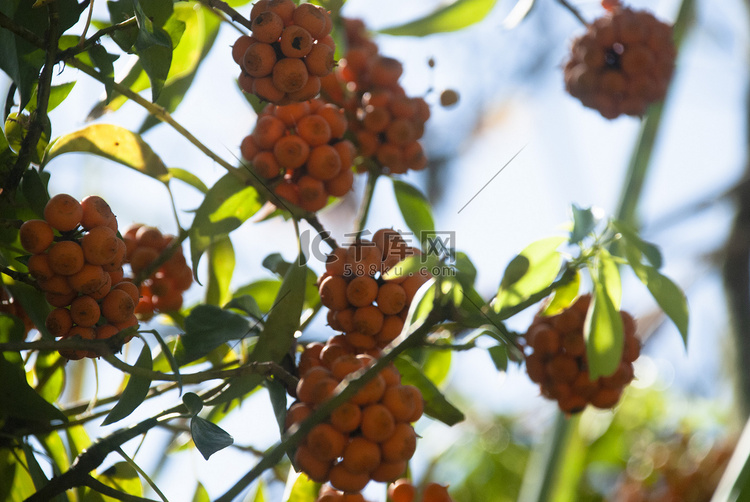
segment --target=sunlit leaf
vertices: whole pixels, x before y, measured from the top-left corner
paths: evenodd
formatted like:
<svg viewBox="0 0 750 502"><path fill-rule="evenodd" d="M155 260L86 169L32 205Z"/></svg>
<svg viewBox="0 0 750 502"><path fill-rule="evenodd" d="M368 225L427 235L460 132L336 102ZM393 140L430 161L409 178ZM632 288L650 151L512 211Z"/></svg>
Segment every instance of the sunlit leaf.
<svg viewBox="0 0 750 502"><path fill-rule="evenodd" d="M457 31L472 25L484 19L494 7L497 0L458 0L440 8L424 17L404 24L379 30L379 33L401 36L424 36L436 33Z"/></svg>
<svg viewBox="0 0 750 502"><path fill-rule="evenodd" d="M549 237L537 241L529 245L518 255L511 260L504 273L493 307L496 312L500 312L502 309L516 305L548 286L553 282L559 273L561 264L561 256L557 249L567 239L564 237Z"/></svg>
<svg viewBox="0 0 750 502"><path fill-rule="evenodd" d="M591 303L586 318L584 326L584 338L586 339L587 351L586 351L590 377L593 381L600 376L607 376L613 374L617 369L621 361L623 348L623 324L619 312L615 307L608 293L607 285L602 283L600 276L595 284Z"/></svg>
<svg viewBox="0 0 750 502"><path fill-rule="evenodd" d="M205 295L205 303L209 304L218 305L226 303L232 297L229 289L235 265L235 255L233 245L228 235L211 244L207 250L208 258L208 282Z"/></svg>
<svg viewBox="0 0 750 502"><path fill-rule="evenodd" d="M414 186L404 181L393 179L393 185L394 193L398 206L406 224L420 242L424 241L428 234L434 234L434 220L432 214L431 205L424 195Z"/></svg>
<svg viewBox="0 0 750 502"><path fill-rule="evenodd" d="M284 502L309 502L317 500L317 496L321 485L312 480L303 472L298 473L291 468L287 479L283 496L281 500Z"/></svg>
<svg viewBox="0 0 750 502"><path fill-rule="evenodd" d="M97 480L110 487L115 489L124 494L135 496L143 496L143 488L137 471L127 462L121 461L114 464L96 476ZM108 501L113 499L105 496L104 500ZM85 497L84 502L90 500Z"/></svg>
<svg viewBox="0 0 750 502"><path fill-rule="evenodd" d="M452 358L452 352L449 350L430 350L422 361L420 361L420 366L425 376L433 383L438 386L444 383L450 371Z"/></svg>
<svg viewBox="0 0 750 502"><path fill-rule="evenodd" d="M125 388L120 398L102 423L103 426L111 424L120 420L130 415L145 399L151 384L151 378L137 375L131 375ZM151 371L153 367L151 351L147 344L144 345L134 367Z"/></svg>
<svg viewBox="0 0 750 502"><path fill-rule="evenodd" d="M258 193L252 186L247 186L231 174L227 174L216 182L214 186L210 189L197 211L189 232L192 262L194 274L197 274L197 267L202 255L211 243L219 240L237 228L260 209L262 202Z"/></svg>
<svg viewBox="0 0 750 502"><path fill-rule="evenodd" d="M240 287L235 291L234 296L236 298L246 295L252 296L261 312L266 313L272 308L281 286L281 280L277 279L261 279Z"/></svg>
<svg viewBox="0 0 750 502"><path fill-rule="evenodd" d="M75 81L51 86L48 100L47 111L51 111L64 101L72 90L76 83ZM37 91L37 87L35 86L33 91L31 100L25 110L30 113L36 110Z"/></svg>
<svg viewBox="0 0 750 502"><path fill-rule="evenodd" d="M622 291L621 282L618 263L613 258L611 254L606 249L599 249L597 257L597 271L598 277L593 280L597 280L606 287L606 292L615 309L619 310L620 306Z"/></svg>
<svg viewBox="0 0 750 502"><path fill-rule="evenodd" d="M193 416L190 423L191 434L196 447L207 461L211 455L233 444L233 437L217 425L209 421L198 416Z"/></svg>
<svg viewBox="0 0 750 502"><path fill-rule="evenodd" d="M432 381L430 381L414 363L414 362L405 356L401 356L395 360L395 364L402 376L402 383L413 385L420 389L425 401L425 414L450 426L454 425L459 422L463 421L465 417L462 412L449 402Z"/></svg>
<svg viewBox="0 0 750 502"><path fill-rule="evenodd" d="M225 309L236 309L257 320L262 318L263 314L255 299L249 295L241 295L234 297L222 307Z"/></svg>
<svg viewBox="0 0 750 502"><path fill-rule="evenodd" d="M199 482L197 485L196 490L194 494L191 502L210 502L210 497L207 491L203 485Z"/></svg>
<svg viewBox="0 0 750 502"><path fill-rule="evenodd" d="M54 158L65 153L77 152L98 155L146 174L160 181L165 182L169 179L169 173L161 159L140 136L122 127L110 124L93 124L81 130L59 137L47 148L42 164L46 165Z"/></svg>
<svg viewBox="0 0 750 502"><path fill-rule="evenodd" d="M576 270L571 281L555 289L552 298L547 304L541 314L545 316L550 316L558 314L570 306L577 297L580 289L581 276L580 272Z"/></svg>
<svg viewBox="0 0 750 502"><path fill-rule="evenodd" d="M622 235L622 244L625 246L631 246L637 249L639 253L646 257L650 264L657 269L661 268L663 261L661 253L658 247L651 243L647 242L640 238L635 228L621 221L613 220L611 223L615 230ZM629 251L632 254L634 250ZM628 252L626 249L626 256Z"/></svg>
<svg viewBox="0 0 750 502"><path fill-rule="evenodd" d="M177 179L191 186L204 194L208 192L208 188L199 177L192 173L186 170L179 168L167 168L171 179Z"/></svg>
<svg viewBox="0 0 750 502"><path fill-rule="evenodd" d="M54 403L61 395L65 385L65 359L56 352L39 352L33 369L35 370L37 383L36 390L40 396L49 402Z"/></svg>
<svg viewBox="0 0 750 502"><path fill-rule="evenodd" d="M47 484L48 480L39 463L30 445L25 440L22 444L22 449L24 453L24 457L27 468L30 475L36 488L40 489Z"/></svg>

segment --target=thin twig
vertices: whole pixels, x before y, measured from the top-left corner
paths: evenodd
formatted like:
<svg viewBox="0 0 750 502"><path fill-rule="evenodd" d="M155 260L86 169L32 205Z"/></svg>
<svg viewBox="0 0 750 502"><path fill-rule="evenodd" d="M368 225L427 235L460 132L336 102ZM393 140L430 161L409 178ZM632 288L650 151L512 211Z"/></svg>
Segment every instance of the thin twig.
<svg viewBox="0 0 750 502"><path fill-rule="evenodd" d="M566 0L557 0L560 4L569 10L584 26L588 26L588 22L585 19L581 14L580 11Z"/></svg>
<svg viewBox="0 0 750 502"><path fill-rule="evenodd" d="M224 12L231 20L242 25L243 26L252 31L252 26L250 21L222 0L200 0L200 2L211 8Z"/></svg>

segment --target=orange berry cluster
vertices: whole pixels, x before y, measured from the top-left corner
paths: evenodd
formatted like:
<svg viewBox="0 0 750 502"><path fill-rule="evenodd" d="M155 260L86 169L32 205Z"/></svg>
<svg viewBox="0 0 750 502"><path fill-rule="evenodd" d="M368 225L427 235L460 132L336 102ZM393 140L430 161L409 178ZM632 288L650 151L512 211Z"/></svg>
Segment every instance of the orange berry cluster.
<svg viewBox="0 0 750 502"><path fill-rule="evenodd" d="M316 502L369 502L360 492L344 492L336 489L328 484L321 486L321 488L315 501Z"/></svg>
<svg viewBox="0 0 750 502"><path fill-rule="evenodd" d="M322 8L309 3L296 4L291 0L258 0L253 6L250 16L252 36L243 35L235 43L232 50L233 59L242 69L239 79L240 86L246 92L254 94L263 100L279 104L309 100L320 92L321 84L320 78L330 74L335 64L334 58L335 44L331 35L332 23L329 13Z"/></svg>
<svg viewBox="0 0 750 502"><path fill-rule="evenodd" d="M416 292L431 276L426 270L385 281L383 274L403 259L420 253L417 248L409 247L400 234L393 229L381 229L374 233L372 241L361 239L346 248L339 247L327 257L326 271L319 280L319 292L322 304L328 308L328 324L334 329L344 333L344 337L354 346L361 350L385 347L401 333L411 302Z"/></svg>
<svg viewBox="0 0 750 502"><path fill-rule="evenodd" d="M278 196L295 205L312 212L322 209L327 203L329 196L341 197L351 190L353 182L352 166L354 154L354 145L343 137L347 129L347 120L343 111L335 105L326 103L319 99L312 99L307 101L285 105L268 105L259 116L253 132L244 138L240 146L242 157L251 162L254 173L274 184L274 191Z"/></svg>
<svg viewBox="0 0 750 502"><path fill-rule="evenodd" d="M408 478L400 478L388 486L388 497L391 502L417 502L417 489ZM430 482L424 488L422 495L421 502L451 502L453 501L448 492L448 487L435 482Z"/></svg>
<svg viewBox="0 0 750 502"><path fill-rule="evenodd" d="M427 160L419 140L423 135L425 123L430 118L430 108L422 97L408 97L398 81L403 71L402 65L398 60L380 55L376 44L368 37L363 23L359 20L344 19L348 43L347 51L342 59L338 70L322 80L322 93L330 100L346 109L350 117L351 129L355 136L359 153L362 157L375 159L379 166L391 174L404 174L408 169L419 170L426 168Z"/></svg>
<svg viewBox="0 0 750 502"><path fill-rule="evenodd" d="M47 300L55 309L51 311L45 322L47 328L54 337L68 338L77 335L84 339L106 339L120 331L138 323L134 313L139 293L133 284L123 280L123 267L126 251L125 243L117 235L117 220L106 201L97 196L86 197L80 203L69 194L58 194L50 199L44 209L44 218L25 221L19 231L21 246L31 254L28 261L29 272L37 281ZM61 351L62 355L71 360L97 356L92 351Z"/></svg>
<svg viewBox="0 0 750 502"><path fill-rule="evenodd" d="M395 366L389 365L360 389L351 399L335 409L327 420L316 425L298 447L294 456L296 466L317 482L329 482L336 489L351 493L359 492L372 480L379 482L390 482L402 476L416 448L417 435L411 423L421 418L424 405L421 393L415 386L401 384L401 377ZM301 354L299 365L300 378L296 390L296 400L288 409L286 427L291 428L309 416L319 404L330 398L339 384L353 373L361 371L375 363L380 354L376 348L365 354L349 343L343 335L335 335L324 344L317 342L309 344Z"/></svg>
<svg viewBox="0 0 750 502"><path fill-rule="evenodd" d="M621 115L642 116L649 105L664 98L675 67L676 49L672 37L672 30L670 26L660 21L650 12L632 10L628 8L614 6L607 14L590 24L585 34L573 40L570 58L564 69L564 78L566 90L581 101L584 106L598 110L606 119L613 119Z"/></svg>
<svg viewBox="0 0 750 502"><path fill-rule="evenodd" d="M525 335L526 342L534 351L526 357L526 370L531 380L539 384L543 395L548 398L556 400L561 410L566 413L576 413L582 411L588 403L603 409L612 408L618 401L625 386L632 380L634 375L632 363L637 359L640 353L640 342L635 336L635 322L628 312L621 311L620 315L623 322L624 344L622 359L617 369L612 375L600 377L592 382L590 378L587 362L586 345L583 335L584 320L591 300L590 295L582 295L567 309L556 315L544 317L537 315Z"/></svg>
<svg viewBox="0 0 750 502"><path fill-rule="evenodd" d="M0 286L0 313L9 314L19 318L23 322L26 335L30 330L35 328L34 323L20 304L16 302L14 298L10 294L4 287Z"/></svg>
<svg viewBox="0 0 750 502"><path fill-rule="evenodd" d="M187 263L180 246L174 253L153 273L140 284L140 291L141 297L134 311L144 320L151 318L156 312L169 312L178 311L183 305L183 293L193 284L193 277L191 269ZM134 277L137 277L156 260L173 240L174 236L164 234L157 228L140 224L134 224L127 229L123 237L127 250L126 257Z"/></svg>

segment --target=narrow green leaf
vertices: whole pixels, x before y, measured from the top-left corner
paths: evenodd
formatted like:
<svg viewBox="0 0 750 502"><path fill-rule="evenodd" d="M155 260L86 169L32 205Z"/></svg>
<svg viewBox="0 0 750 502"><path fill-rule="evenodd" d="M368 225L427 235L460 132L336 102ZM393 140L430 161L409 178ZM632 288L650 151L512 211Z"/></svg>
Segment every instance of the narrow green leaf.
<svg viewBox="0 0 750 502"><path fill-rule="evenodd" d="M271 403L280 433L283 434L285 430L285 422L287 407L287 393L285 387L277 381L271 380L267 380L263 383L268 392Z"/></svg>
<svg viewBox="0 0 750 502"><path fill-rule="evenodd" d="M594 285L593 297L587 314L584 326L584 334L587 344L587 359L589 367L590 378L593 380L601 376L607 376L613 374L619 365L622 357L623 343L623 326L619 311L615 308L607 291L606 285L597 280Z"/></svg>
<svg viewBox="0 0 750 502"><path fill-rule="evenodd" d="M197 305L190 313L185 321L185 333L180 336L181 345L177 346L174 355L176 361L181 366L200 358L204 356L221 345L231 340L238 340L253 333L253 326L243 316L213 305Z"/></svg>
<svg viewBox="0 0 750 502"><path fill-rule="evenodd" d="M48 480L37 460L33 450L25 440L22 444L22 448L27 467L30 475L36 488L40 489L48 483Z"/></svg>
<svg viewBox="0 0 750 502"><path fill-rule="evenodd" d="M198 416L193 416L190 423L191 434L196 447L207 461L211 455L233 444L233 437L217 425L209 421Z"/></svg>
<svg viewBox="0 0 750 502"><path fill-rule="evenodd" d="M542 315L546 316L550 316L558 314L570 306L577 297L580 289L581 275L577 269L572 280L562 286L557 288L553 294L552 298L543 310Z"/></svg>
<svg viewBox="0 0 750 502"><path fill-rule="evenodd" d="M36 379L38 383L35 390L48 402L53 403L60 397L64 389L65 383L65 362L58 352L40 352L37 357L34 367L34 371L36 374Z"/></svg>
<svg viewBox="0 0 750 502"><path fill-rule="evenodd" d="M495 345L487 349L490 356L495 366L498 371L503 372L507 371L508 363L508 354L505 345Z"/></svg>
<svg viewBox="0 0 750 502"><path fill-rule="evenodd" d="M147 394L151 384L151 379L146 377L131 375L125 388L119 400L102 423L103 426L114 423L130 415L144 400ZM153 365L151 350L145 343L134 366L145 370L152 371Z"/></svg>
<svg viewBox="0 0 750 502"><path fill-rule="evenodd" d="M197 485L195 492L192 499L192 502L211 502L210 497L207 491L203 485L199 482Z"/></svg>
<svg viewBox="0 0 750 502"><path fill-rule="evenodd" d="M408 228L412 231L419 242L424 242L428 235L434 234L434 220L432 214L431 205L424 195L414 186L404 181L393 179L393 188L395 197L401 213Z"/></svg>
<svg viewBox="0 0 750 502"><path fill-rule="evenodd" d="M143 495L143 487L138 473L135 468L126 462L122 461L114 464L100 474L96 476L97 480L110 487L115 489L124 494L140 497ZM103 497L104 500L113 500L108 497ZM84 502L88 500L85 496Z"/></svg>
<svg viewBox="0 0 750 502"><path fill-rule="evenodd" d="M425 17L400 25L379 30L379 33L400 36L424 36L436 33L449 32L460 30L478 22L485 18L494 7L497 0L456 0L448 5L440 8Z"/></svg>
<svg viewBox="0 0 750 502"><path fill-rule="evenodd" d="M640 238L636 229L630 225L620 221L612 220L611 223L615 230L622 235L623 246L631 246L637 249L649 262L652 266L658 269L662 267L663 261L661 253L658 247L651 243L647 242ZM628 252L626 249L626 256Z"/></svg>
<svg viewBox="0 0 750 502"><path fill-rule="evenodd" d="M21 362L13 363L7 359L13 353L6 353L0 356L0 382L4 382L0 389L0 420L15 419L43 424L68 422L67 417L57 408L45 400L29 386Z"/></svg>
<svg viewBox="0 0 750 502"><path fill-rule="evenodd" d="M87 52L93 66L98 69L101 74L107 78L104 83L107 99L109 102L114 96L114 87L109 79L114 80L115 76L113 63L119 58L119 55L111 54L101 45L92 45Z"/></svg>
<svg viewBox="0 0 750 502"><path fill-rule="evenodd" d="M599 249L597 257L597 267L598 281L605 286L607 295L616 310L619 310L620 306L622 292L621 281L618 264L613 258L611 254L605 249Z"/></svg>
<svg viewBox="0 0 750 502"><path fill-rule="evenodd" d="M237 228L260 209L263 203L256 189L251 186L247 186L231 174L227 174L217 181L207 194L197 211L189 232L193 270L197 277L197 267L202 255L211 243L219 240Z"/></svg>
<svg viewBox="0 0 750 502"><path fill-rule="evenodd" d="M186 170L179 168L168 168L168 170L170 179L177 179L191 186L204 194L208 193L208 188L198 176Z"/></svg>
<svg viewBox="0 0 750 502"><path fill-rule="evenodd" d="M518 0L513 8L503 21L503 27L507 29L512 29L516 27L528 16L535 4L535 0Z"/></svg>
<svg viewBox="0 0 750 502"><path fill-rule="evenodd" d="M207 250L208 258L208 282L205 294L205 303L215 305L221 305L227 302L232 298L229 289L235 265L235 255L233 245L228 235L211 244Z"/></svg>
<svg viewBox="0 0 750 502"><path fill-rule="evenodd" d="M38 435L36 436L42 445L52 465L53 475L55 476L59 475L63 472L67 471L70 466L70 460L67 454L66 448L61 436L60 432L56 431L45 435ZM68 499L62 499L66 502Z"/></svg>
<svg viewBox="0 0 750 502"><path fill-rule="evenodd" d="M64 101L74 87L76 82L75 81L66 83L52 86L51 85L49 99L47 107L47 112L51 111ZM30 113L36 110L37 92L37 88L35 85L31 99L25 110Z"/></svg>
<svg viewBox="0 0 750 502"><path fill-rule="evenodd" d="M54 338L49 332L45 325L45 321L52 308L46 301L43 293L38 289L30 285L19 282L15 282L11 284L5 284L5 286L11 293L14 299L18 300L35 325L42 335L42 338L46 340L53 340Z"/></svg>
<svg viewBox="0 0 750 502"><path fill-rule="evenodd" d="M169 178L169 173L160 158L140 136L122 127L109 124L93 124L83 129L57 138L47 149L42 164L46 166L52 159L65 153L76 152L88 153L100 156L139 171L163 182L167 182Z"/></svg>
<svg viewBox="0 0 750 502"><path fill-rule="evenodd" d="M282 502L309 502L317 500L318 493L320 489L320 484L312 480L302 472L298 473L293 470L295 469L290 469L289 475L286 482L284 493L282 497Z"/></svg>
<svg viewBox="0 0 750 502"><path fill-rule="evenodd" d="M40 175L38 170L31 168L24 172L21 183L21 188L26 200L39 218L43 218L45 206L50 197L45 184Z"/></svg>
<svg viewBox="0 0 750 502"><path fill-rule="evenodd" d="M425 414L450 426L454 425L464 420L464 414L449 402L432 381L428 379L411 359L405 356L400 356L395 360L395 364L402 376L402 383L416 386L422 393L425 403Z"/></svg>
<svg viewBox="0 0 750 502"><path fill-rule="evenodd" d="M566 237L549 237L537 241L529 245L518 255L511 260L504 273L493 307L496 312L500 312L502 309L516 305L548 286L553 282L559 273L561 264L561 256L557 249L560 245L566 241Z"/></svg>
<svg viewBox="0 0 750 502"><path fill-rule="evenodd" d="M265 502L266 499L265 494L264 484L262 479L261 478L257 484L256 491L254 497L252 498L252 502Z"/></svg>
<svg viewBox="0 0 750 502"><path fill-rule="evenodd" d="M177 378L177 382L180 394L182 392L182 380L181 375L179 369L179 365L175 359L169 346L159 333L155 329L153 333L157 342L160 346L161 350L161 354L167 361L172 371Z"/></svg>

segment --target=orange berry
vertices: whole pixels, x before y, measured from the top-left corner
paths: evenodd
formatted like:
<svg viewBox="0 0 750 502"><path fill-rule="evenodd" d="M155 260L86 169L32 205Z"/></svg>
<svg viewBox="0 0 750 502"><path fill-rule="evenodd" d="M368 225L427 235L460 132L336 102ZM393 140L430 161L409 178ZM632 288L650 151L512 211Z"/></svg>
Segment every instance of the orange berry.
<svg viewBox="0 0 750 502"><path fill-rule="evenodd" d="M54 274L49 264L49 261L47 253L41 253L30 256L27 265L30 274L39 281L51 278Z"/></svg>
<svg viewBox="0 0 750 502"><path fill-rule="evenodd" d="M326 191L323 182L310 176L305 175L300 178L297 183L300 199L299 206L305 210L313 212L322 209L326 204L328 200L328 195Z"/></svg>
<svg viewBox="0 0 750 502"><path fill-rule="evenodd" d="M571 356L558 353L550 359L546 366L546 371L549 377L555 382L564 382L568 383L574 381L579 372L578 362Z"/></svg>
<svg viewBox="0 0 750 502"><path fill-rule="evenodd" d="M84 264L84 256L82 248L77 242L71 241L60 241L55 243L49 248L48 257L50 267L54 273L62 275L69 276L81 270Z"/></svg>
<svg viewBox="0 0 750 502"><path fill-rule="evenodd" d="M362 420L360 428L364 437L377 443L381 443L388 439L393 433L395 429L395 422L392 414L383 404L370 404L362 409Z"/></svg>
<svg viewBox="0 0 750 502"><path fill-rule="evenodd" d="M100 325L95 328L95 339L107 339L112 337L116 335L120 330L114 325L109 323L105 323Z"/></svg>
<svg viewBox="0 0 750 502"><path fill-rule="evenodd" d="M319 292L323 305L332 310L338 311L347 308L349 305L347 299L347 288L348 284L344 278L339 276L329 276L320 285Z"/></svg>
<svg viewBox="0 0 750 502"><path fill-rule="evenodd" d="M374 155L378 148L380 141L376 134L368 130L360 130L355 133L357 146L361 155L365 157L370 157Z"/></svg>
<svg viewBox="0 0 750 502"><path fill-rule="evenodd" d="M263 115L258 119L254 130L252 134L253 139L260 149L267 150L273 148L275 144L286 133L286 127L283 121L276 117L271 115Z"/></svg>
<svg viewBox="0 0 750 502"><path fill-rule="evenodd" d="M267 179L275 178L280 175L282 171L281 167L272 152L268 151L261 151L252 158L252 165L255 172L261 177Z"/></svg>
<svg viewBox="0 0 750 502"><path fill-rule="evenodd" d="M240 145L240 151L243 158L247 160L252 160L255 155L261 151L260 148L251 134L244 137Z"/></svg>
<svg viewBox="0 0 750 502"><path fill-rule="evenodd" d="M285 96L291 101L305 101L313 99L320 93L321 85L320 77L313 75L308 75L307 82L303 87L296 91L290 92Z"/></svg>
<svg viewBox="0 0 750 502"><path fill-rule="evenodd" d="M135 303L130 295L125 291L121 289L112 289L101 302L101 314L112 324L126 321L134 313Z"/></svg>
<svg viewBox="0 0 750 502"><path fill-rule="evenodd" d="M350 374L361 369L364 363L353 354L344 354L332 362L330 366L330 370L333 377L339 380L342 380Z"/></svg>
<svg viewBox="0 0 750 502"><path fill-rule="evenodd" d="M312 37L316 39L320 36L325 36L326 21L327 13L322 9L312 4L306 3L302 3L295 8L292 17L294 24L305 29L310 33Z"/></svg>
<svg viewBox="0 0 750 502"><path fill-rule="evenodd" d="M366 335L372 336L377 334L383 326L384 315L378 307L371 305L357 308L354 314L353 324L356 331L358 331Z"/></svg>
<svg viewBox="0 0 750 502"><path fill-rule="evenodd" d="M80 203L74 198L67 194L57 194L50 199L45 206L44 211L44 218L52 227L61 232L70 231L74 229L80 224L83 214L83 210Z"/></svg>
<svg viewBox="0 0 750 502"><path fill-rule="evenodd" d="M452 502L452 500L448 493L448 486L441 485L435 482L431 482L426 485L423 492L423 502Z"/></svg>
<svg viewBox="0 0 750 502"><path fill-rule="evenodd" d="M307 164L307 171L309 175L318 180L327 181L336 177L342 169L341 159L335 148L326 144L314 147L311 151Z"/></svg>
<svg viewBox="0 0 750 502"><path fill-rule="evenodd" d="M313 403L314 397L314 392L319 383L325 379L331 379L331 375L329 370L322 366L314 366L308 370L305 374L300 377L296 389L297 398L304 403Z"/></svg>
<svg viewBox="0 0 750 502"><path fill-rule="evenodd" d="M294 205L299 205L299 193L296 184L289 182L283 182L278 184L274 188L274 192L276 195ZM273 200L272 202L278 206L280 205L283 206L283 202L281 201Z"/></svg>
<svg viewBox="0 0 750 502"><path fill-rule="evenodd" d="M387 388L383 396L382 403L391 411L396 421L403 422L407 421L413 414L417 406L417 402L422 400L421 394L418 390L414 392L415 387L408 385L396 385Z"/></svg>
<svg viewBox="0 0 750 502"><path fill-rule="evenodd" d="M89 230L83 237L81 241L81 246L85 260L89 263L97 265L104 265L113 261L117 255L119 250L119 239L114 231L105 226L97 226Z"/></svg>
<svg viewBox="0 0 750 502"><path fill-rule="evenodd" d="M319 115L314 114L305 116L299 119L296 125L297 134L303 139L312 147L316 147L322 145L327 145L332 136L331 128L327 121Z"/></svg>
<svg viewBox="0 0 750 502"><path fill-rule="evenodd" d="M304 117L310 114L310 104L306 101L301 102L296 102L281 106L274 107L273 111L273 115L282 120L287 127L293 127Z"/></svg>
<svg viewBox="0 0 750 502"><path fill-rule="evenodd" d="M72 301L70 308L70 314L74 323L80 326L89 327L93 327L98 322L101 315L101 311L99 305L95 299L88 295L81 295Z"/></svg>
<svg viewBox="0 0 750 502"><path fill-rule="evenodd" d="M260 99L274 103L282 101L285 96L285 92L276 87L271 76L267 76L265 77L255 78L252 83L252 93L258 96Z"/></svg>
<svg viewBox="0 0 750 502"><path fill-rule="evenodd" d="M404 322L398 315L384 315L383 326L376 336L376 341L379 347L384 347L399 336L404 326Z"/></svg>
<svg viewBox="0 0 750 502"><path fill-rule="evenodd" d="M349 433L354 431L361 425L361 408L357 405L350 402L346 402L341 405L332 412L330 418L330 422L335 428L343 433Z"/></svg>
<svg viewBox="0 0 750 502"><path fill-rule="evenodd" d="M53 337L66 337L73 325L73 321L69 309L60 307L61 308L56 308L49 313L45 321L45 325L47 329Z"/></svg>
<svg viewBox="0 0 750 502"><path fill-rule="evenodd" d="M304 59L304 63L308 72L312 75L320 77L324 77L330 74L333 70L335 66L334 53L334 48L327 44L321 43L317 43L312 46L311 49Z"/></svg>
<svg viewBox="0 0 750 502"><path fill-rule="evenodd" d="M251 22L252 35L257 41L269 44L276 42L280 37L284 27L284 23L281 17L276 13L269 11L265 11L258 14Z"/></svg>
<svg viewBox="0 0 750 502"><path fill-rule="evenodd" d="M285 26L290 25L293 21L293 12L295 7L295 3L291 0L269 0L267 6L267 10L271 11L275 13L281 17L284 22Z"/></svg>
<svg viewBox="0 0 750 502"><path fill-rule="evenodd" d="M354 473L345 468L342 464L336 464L331 469L329 473L329 482L336 488L345 492L358 492L365 488L370 480L370 476L366 473ZM310 4L301 4L305 6Z"/></svg>
<svg viewBox="0 0 750 502"><path fill-rule="evenodd" d="M389 485L387 493L391 501L392 502L414 502L416 495L416 487L406 478L400 478Z"/></svg>
<svg viewBox="0 0 750 502"><path fill-rule="evenodd" d="M273 151L276 158L281 166L287 169L296 169L304 165L308 158L310 152L310 148L307 142L297 135L288 135L279 139L273 146Z"/></svg>
<svg viewBox="0 0 750 502"><path fill-rule="evenodd" d="M350 167L342 167L338 174L333 178L325 182L325 188L329 195L336 197L342 197L352 190L354 179L354 175Z"/></svg>
<svg viewBox="0 0 750 502"><path fill-rule="evenodd" d="M354 277L348 284L346 290L346 297L349 303L350 304L355 307L363 307L371 304L377 297L379 292L377 281L368 275Z"/></svg>
<svg viewBox="0 0 750 502"><path fill-rule="evenodd" d="M146 247L140 246L134 250L129 260L131 268L134 274L137 275L150 266L159 256L159 251L151 247Z"/></svg>
<svg viewBox="0 0 750 502"><path fill-rule="evenodd" d="M108 203L102 198L98 196L92 195L84 198L81 202L82 211L81 225L86 231L98 226L106 226L110 220L114 215Z"/></svg>
<svg viewBox="0 0 750 502"><path fill-rule="evenodd" d="M426 167L428 162L421 144L418 141L414 140L404 146L402 152L402 159L406 168L414 170L421 170Z"/></svg>
<svg viewBox="0 0 750 502"><path fill-rule="evenodd" d="M383 460L389 462L407 461L412 458L416 450L417 444L417 435L413 427L409 423L401 422L397 422L393 434L380 445L381 452Z"/></svg>
<svg viewBox="0 0 750 502"><path fill-rule="evenodd" d="M346 248L338 247L331 252L326 258L326 273L329 275L336 275L343 276L345 272L346 256Z"/></svg>
<svg viewBox="0 0 750 502"><path fill-rule="evenodd" d="M334 311L335 320L337 324L341 326L342 329L339 331L347 332L351 332L354 330L353 319L355 309L351 308L347 308L339 311Z"/></svg>
<svg viewBox="0 0 750 502"><path fill-rule="evenodd" d="M331 425L327 423L321 423L312 428L306 437L305 444L313 455L320 460L326 462L332 461L338 458L343 454L346 443L346 436L336 429Z"/></svg>
<svg viewBox="0 0 750 502"><path fill-rule="evenodd" d="M303 88L307 82L309 74L307 68L302 60L294 58L286 58L277 61L273 66L272 75L272 80L275 87L285 93L289 93L297 91Z"/></svg>
<svg viewBox="0 0 750 502"><path fill-rule="evenodd" d="M321 460L306 446L303 444L298 446L294 456L295 464L302 471L306 473L308 477L314 481L321 483L327 481L331 465L330 462Z"/></svg>
<svg viewBox="0 0 750 502"><path fill-rule="evenodd" d="M559 332L545 323L539 323L531 326L527 332L526 336L529 344L534 350L534 352L542 355L547 354L552 354L557 353L560 347L561 338Z"/></svg>
<svg viewBox="0 0 750 502"><path fill-rule="evenodd" d="M316 115L321 117L328 123L332 138L342 138L347 129L348 123L344 110L330 103L326 103L315 112Z"/></svg>
<svg viewBox="0 0 750 502"><path fill-rule="evenodd" d="M385 380L382 376L378 375L369 381L361 388L357 392L350 400L353 403L360 406L378 402L383 396L386 390L386 385Z"/></svg>
<svg viewBox="0 0 750 502"><path fill-rule="evenodd" d="M19 236L21 245L23 249L32 254L42 253L53 243L54 237L53 229L47 221L38 219L24 221L19 230Z"/></svg>
<svg viewBox="0 0 750 502"><path fill-rule="evenodd" d="M282 30L280 42L280 48L284 56L294 58L301 58L307 55L313 47L313 40L311 35L305 28L295 25L289 25Z"/></svg>
<svg viewBox="0 0 750 502"><path fill-rule="evenodd" d="M292 404L287 411L285 419L285 430L289 430L292 426L300 423L308 417L312 412L312 408L305 403L297 402Z"/></svg>
<svg viewBox="0 0 750 502"><path fill-rule="evenodd" d="M403 476L407 468L407 461L398 461L396 462L382 462L370 475L372 480L380 482L391 482Z"/></svg>
<svg viewBox="0 0 750 502"><path fill-rule="evenodd" d="M379 288L377 294L377 304L379 309L386 315L397 314L406 306L406 293L404 289L401 285L394 283L384 283Z"/></svg>
<svg viewBox="0 0 750 502"><path fill-rule="evenodd" d="M387 142L399 146L403 147L412 141L417 140L417 132L412 122L406 119L399 118L391 121L386 128L385 133Z"/></svg>
<svg viewBox="0 0 750 502"><path fill-rule="evenodd" d="M77 295L75 292L69 293L57 293L45 291L44 295L47 302L54 307L65 307L69 305L75 299Z"/></svg>
<svg viewBox="0 0 750 502"><path fill-rule="evenodd" d="M345 448L342 456L341 465L348 471L356 474L369 473L375 469L381 462L381 450L379 445L363 437L352 437L349 441Z"/></svg>
<svg viewBox="0 0 750 502"><path fill-rule="evenodd" d="M77 336L85 340L92 340L96 338L95 330L91 327L73 326L69 331L66 338ZM81 350L73 351L75 357L70 359L80 359L84 357L96 357L96 353L92 351Z"/></svg>
<svg viewBox="0 0 750 502"><path fill-rule="evenodd" d="M365 240L361 240L347 248L347 273L355 275L374 275L381 270L381 250L370 241Z"/></svg>
<svg viewBox="0 0 750 502"><path fill-rule="evenodd" d="M247 35L241 35L235 42L232 47L232 58L238 65L242 65L243 57L247 49L255 40L251 37Z"/></svg>

